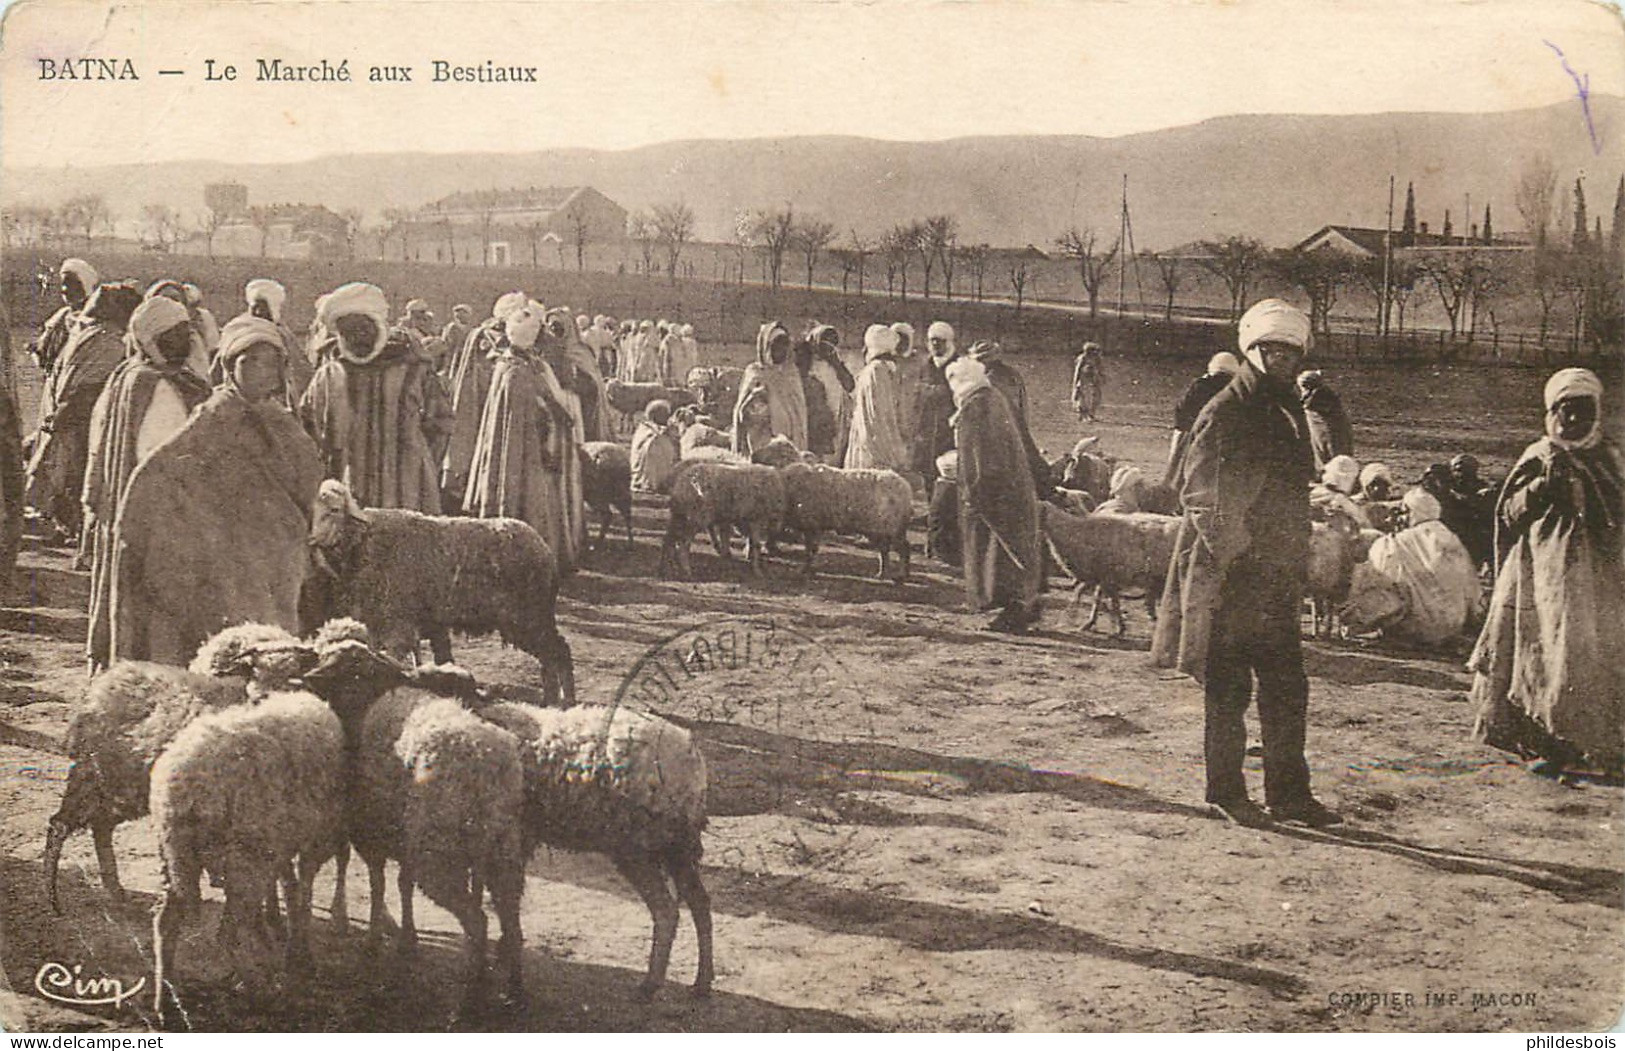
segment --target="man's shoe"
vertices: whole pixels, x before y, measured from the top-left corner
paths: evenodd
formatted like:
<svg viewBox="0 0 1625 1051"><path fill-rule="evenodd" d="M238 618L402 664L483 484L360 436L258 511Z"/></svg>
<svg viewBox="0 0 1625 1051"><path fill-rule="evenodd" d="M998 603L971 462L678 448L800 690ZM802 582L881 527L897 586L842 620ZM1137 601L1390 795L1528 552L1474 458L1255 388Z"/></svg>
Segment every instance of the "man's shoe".
<svg viewBox="0 0 1625 1051"><path fill-rule="evenodd" d="M1275 819L1283 823L1300 824L1315 828L1321 828L1339 825L1343 823L1342 817L1311 797L1303 800L1270 807L1270 813Z"/></svg>
<svg viewBox="0 0 1625 1051"><path fill-rule="evenodd" d="M1245 796L1234 800L1209 803L1214 815L1240 826L1251 828L1266 828L1272 823L1269 815L1261 808Z"/></svg>

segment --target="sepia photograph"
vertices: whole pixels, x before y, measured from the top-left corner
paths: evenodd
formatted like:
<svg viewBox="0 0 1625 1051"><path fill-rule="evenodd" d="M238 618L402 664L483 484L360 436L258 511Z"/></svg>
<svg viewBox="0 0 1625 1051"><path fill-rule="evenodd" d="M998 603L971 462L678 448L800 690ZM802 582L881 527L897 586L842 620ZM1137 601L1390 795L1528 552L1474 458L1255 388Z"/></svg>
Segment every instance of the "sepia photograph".
<svg viewBox="0 0 1625 1051"><path fill-rule="evenodd" d="M1527 1033L1529 1048L1612 1048L1625 998L1625 15L1593 0L14 0L0 20L0 1030L8 1034L678 1032Z"/></svg>

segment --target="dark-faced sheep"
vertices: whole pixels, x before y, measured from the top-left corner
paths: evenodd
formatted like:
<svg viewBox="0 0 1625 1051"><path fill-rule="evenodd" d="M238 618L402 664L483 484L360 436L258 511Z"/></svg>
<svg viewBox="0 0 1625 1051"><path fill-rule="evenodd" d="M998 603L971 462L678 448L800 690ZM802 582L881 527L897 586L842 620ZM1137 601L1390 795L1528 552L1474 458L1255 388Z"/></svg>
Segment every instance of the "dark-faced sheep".
<svg viewBox="0 0 1625 1051"><path fill-rule="evenodd" d="M711 905L700 875L701 834L706 824L707 773L703 758L688 731L660 718L619 707L581 706L564 710L501 702L481 709L478 715L510 731L519 740L526 794L524 827L527 854L539 845L606 855L643 898L655 923L648 968L639 993L651 998L664 981L680 915L667 886L668 877L689 911L696 931L699 962L693 989L698 996L708 992L714 979Z"/></svg>
<svg viewBox="0 0 1625 1051"><path fill-rule="evenodd" d="M631 469L629 448L613 442L587 442L582 445L584 503L600 516L599 548L604 546L614 511L619 510L625 522L628 548L633 545Z"/></svg>
<svg viewBox="0 0 1625 1051"><path fill-rule="evenodd" d="M819 533L864 535L877 549L879 560L877 579L887 578L890 556L896 554L900 562L899 583L907 581L911 554L906 532L912 516L912 490L907 480L892 470L848 469L794 462L782 470L785 494L784 528L801 533L805 544L805 574L812 575Z"/></svg>
<svg viewBox="0 0 1625 1051"><path fill-rule="evenodd" d="M400 660L415 660L419 639L430 638L436 664L451 662L450 629L478 632L498 631L505 642L527 652L541 663L546 684L552 696L574 699L573 665L569 646L557 628L556 610L559 581L554 553L532 526L512 518L471 519L431 516L400 509L359 509L342 482L323 481L314 508L310 543L325 574L330 595L320 619L344 614L366 624L376 645Z"/></svg>

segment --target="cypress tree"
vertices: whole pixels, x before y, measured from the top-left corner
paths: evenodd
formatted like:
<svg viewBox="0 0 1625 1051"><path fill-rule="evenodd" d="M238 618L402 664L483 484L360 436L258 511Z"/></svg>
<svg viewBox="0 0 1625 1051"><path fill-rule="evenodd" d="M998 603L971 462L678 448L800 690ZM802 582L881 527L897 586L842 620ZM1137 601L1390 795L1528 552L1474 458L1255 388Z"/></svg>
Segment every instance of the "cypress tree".
<svg viewBox="0 0 1625 1051"><path fill-rule="evenodd" d="M1413 184L1408 182L1400 238L1400 244L1404 247L1414 247L1416 231L1416 222L1415 201Z"/></svg>
<svg viewBox="0 0 1625 1051"><path fill-rule="evenodd" d="M1492 217L1490 204L1486 203L1482 231L1482 244L1489 245L1493 243L1492 228Z"/></svg>
<svg viewBox="0 0 1625 1051"><path fill-rule="evenodd" d="M1444 221L1441 233L1444 240L1444 244L1448 245L1453 234L1453 226L1450 210L1445 211Z"/></svg>
<svg viewBox="0 0 1625 1051"><path fill-rule="evenodd" d="M1583 188L1583 177L1576 177L1574 191L1574 206L1571 249L1581 253L1587 249L1590 235L1586 204Z"/></svg>

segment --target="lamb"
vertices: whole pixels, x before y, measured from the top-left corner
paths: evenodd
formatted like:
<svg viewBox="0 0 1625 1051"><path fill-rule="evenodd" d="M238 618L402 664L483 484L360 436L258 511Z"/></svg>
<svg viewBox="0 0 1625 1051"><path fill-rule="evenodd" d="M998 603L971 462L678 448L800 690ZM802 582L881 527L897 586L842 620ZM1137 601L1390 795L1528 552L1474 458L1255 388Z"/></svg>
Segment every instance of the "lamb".
<svg viewBox="0 0 1625 1051"><path fill-rule="evenodd" d="M677 904L667 890L667 877L688 907L698 940L699 963L693 990L696 996L708 994L714 978L710 901L700 876L701 834L706 824L706 765L689 732L660 718L622 708L583 706L563 710L506 702L483 708L481 717L510 731L519 739L525 782L524 829L527 855L538 845L606 854L648 905L655 926L648 969L639 994L651 999L664 981L679 918Z"/></svg>
<svg viewBox="0 0 1625 1051"><path fill-rule="evenodd" d="M819 532L865 535L879 551L878 579L887 579L890 555L896 552L901 564L899 584L908 580L910 555L907 531L912 515L912 488L904 477L891 470L845 469L796 462L782 469L785 495L784 527L802 534L806 551L804 573L811 576Z"/></svg>
<svg viewBox="0 0 1625 1051"><path fill-rule="evenodd" d="M124 897L113 847L113 830L121 823L147 815L152 763L183 728L200 715L248 701L248 687L239 664L240 656L255 645L294 642L293 636L279 627L249 623L225 629L204 643L189 670L148 662L120 661L95 679L67 729L66 752L72 764L58 811L49 819L44 857L48 899L53 912L61 914L57 879L62 848L69 835L80 828L91 828L103 887L116 902Z"/></svg>
<svg viewBox="0 0 1625 1051"><path fill-rule="evenodd" d="M690 576L688 548L696 529L706 528L720 558L732 560L727 529L738 524L748 536L747 555L752 574L761 576L762 547L780 527L786 506L784 481L779 471L767 466L683 462L672 479L668 526L662 549L661 572L674 562L683 578Z"/></svg>
<svg viewBox="0 0 1625 1051"><path fill-rule="evenodd" d="M1073 605L1080 601L1083 588L1093 583L1097 588L1091 614L1084 630L1092 628L1099 614L1099 599L1105 594L1118 623L1116 634L1122 637L1127 627L1118 599L1121 592L1133 588L1143 588L1148 614L1155 617L1155 605L1173 558L1179 518L1145 513L1073 515L1046 503L1040 503L1042 529L1054 559L1075 582Z"/></svg>
<svg viewBox="0 0 1625 1051"><path fill-rule="evenodd" d="M1347 516L1335 515L1330 522L1312 522L1305 592L1311 607L1311 624L1313 637L1319 638L1333 634L1337 608L1348 598L1360 537L1358 528Z"/></svg>
<svg viewBox="0 0 1625 1051"><path fill-rule="evenodd" d="M517 739L506 730L480 720L455 700L403 683L402 669L357 641L334 644L304 680L337 711L346 745L354 759L347 822L349 839L369 867L371 895L370 937L376 941L389 923L384 902L385 861L397 859L401 915L397 936L397 949L408 954L416 944L412 894L416 886L457 918L468 940L469 972L462 1008L472 1014L482 1007L487 934L482 898L488 888L502 929L497 955L506 968L509 999L522 1001L520 901L524 883L521 823L525 789Z"/></svg>
<svg viewBox="0 0 1625 1051"><path fill-rule="evenodd" d="M186 726L153 765L149 805L158 830L163 871L163 893L154 916L154 1008L163 1021L169 996L180 1002L172 984L175 942L181 925L201 905L199 883L205 867L224 878L226 903L218 935L236 955L240 969L257 972L270 942L261 907L280 876L288 904L287 964L290 970L308 968L311 883L318 869L338 848L343 832L344 739L340 721L330 707L309 693L276 693L255 706L240 705L202 715Z"/></svg>
<svg viewBox="0 0 1625 1051"><path fill-rule="evenodd" d="M582 445L584 503L599 514L601 527L597 545L604 546L614 510L619 510L625 521L628 547L633 546L630 450L625 446L610 442L587 442Z"/></svg>
<svg viewBox="0 0 1625 1051"><path fill-rule="evenodd" d="M315 501L310 543L329 580L329 613L352 616L366 625L377 644L401 660L414 659L420 636L430 638L436 664L451 662L450 629L499 632L504 640L539 660L550 696L574 699L573 662L568 644L557 628L556 610L559 581L555 557L545 540L529 524L510 518L473 519L429 516L404 509L359 509L343 482L324 480Z"/></svg>

